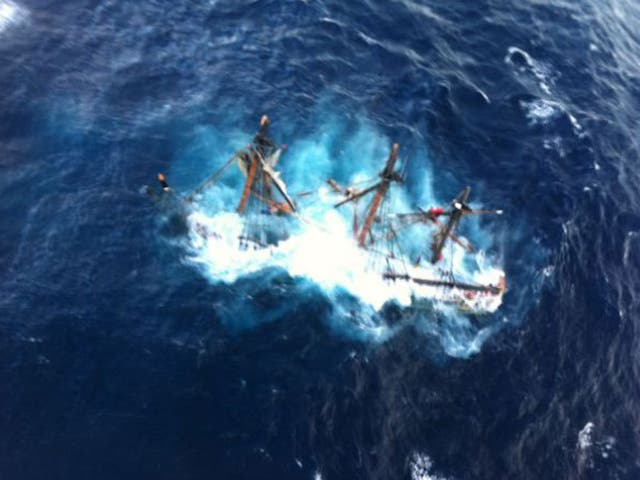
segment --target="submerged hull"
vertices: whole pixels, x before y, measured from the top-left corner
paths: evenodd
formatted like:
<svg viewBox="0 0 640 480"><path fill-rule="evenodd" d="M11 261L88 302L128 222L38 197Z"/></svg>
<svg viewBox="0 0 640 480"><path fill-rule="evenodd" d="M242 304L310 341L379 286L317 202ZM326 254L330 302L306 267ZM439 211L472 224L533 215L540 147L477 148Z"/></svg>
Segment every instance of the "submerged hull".
<svg viewBox="0 0 640 480"><path fill-rule="evenodd" d="M417 275L385 273L382 277L392 282L405 282L411 286L413 307L430 309L435 304L440 303L454 305L460 312L475 314L487 314L495 312L500 306L506 289L506 278L503 272L499 272L494 282L486 284L462 282L442 279L431 279L421 275Z"/></svg>
<svg viewBox="0 0 640 480"><path fill-rule="evenodd" d="M447 292L428 292L430 293L416 291L412 299L412 307L421 308L432 308L434 303L450 304L463 313L478 315L484 315L493 313L501 306L503 298L504 291L497 294L487 294L475 293L470 295L468 291L454 290Z"/></svg>

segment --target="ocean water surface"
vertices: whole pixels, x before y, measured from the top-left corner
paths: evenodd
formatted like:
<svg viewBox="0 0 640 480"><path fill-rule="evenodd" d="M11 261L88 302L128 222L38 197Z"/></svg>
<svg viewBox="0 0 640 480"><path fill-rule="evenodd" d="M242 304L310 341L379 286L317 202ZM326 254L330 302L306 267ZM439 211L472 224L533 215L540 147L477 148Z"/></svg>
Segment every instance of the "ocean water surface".
<svg viewBox="0 0 640 480"><path fill-rule="evenodd" d="M632 0L539 1L325 0L95 1L85 0L0 0L0 391L0 479L139 478L170 479L640 479L640 139L640 6ZM452 259L465 271L505 270L509 285L501 308L486 316L461 315L444 308L415 312L401 294L363 286L348 241L349 213L332 210L324 182L329 176L345 184L378 174L393 142L398 142L406 181L393 199L399 210L445 204L466 185L472 185L472 206L505 209L502 217L470 219L460 229L480 250L464 262L455 250ZM196 242L171 209L161 208L144 191L164 171L178 195L188 194L252 138L263 113L271 116L273 137L288 146L278 165L292 192L314 192L298 201L310 223L283 225L293 236L275 255L248 253L226 258ZM233 172L199 198L192 212L205 222L229 218L228 231L238 227L233 214L243 179ZM311 222L331 229L332 243L310 230ZM427 238L414 237L410 248L418 251Z"/></svg>

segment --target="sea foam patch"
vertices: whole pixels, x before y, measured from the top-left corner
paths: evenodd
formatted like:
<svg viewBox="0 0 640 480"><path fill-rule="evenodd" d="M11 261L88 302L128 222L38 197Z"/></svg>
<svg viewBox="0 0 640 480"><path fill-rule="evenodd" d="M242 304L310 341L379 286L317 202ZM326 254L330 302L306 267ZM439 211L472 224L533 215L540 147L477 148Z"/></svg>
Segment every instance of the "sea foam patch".
<svg viewBox="0 0 640 480"><path fill-rule="evenodd" d="M447 477L442 476L434 471L433 463L430 457L423 453L413 453L410 458L409 463L409 469L411 477L411 480L448 480Z"/></svg>

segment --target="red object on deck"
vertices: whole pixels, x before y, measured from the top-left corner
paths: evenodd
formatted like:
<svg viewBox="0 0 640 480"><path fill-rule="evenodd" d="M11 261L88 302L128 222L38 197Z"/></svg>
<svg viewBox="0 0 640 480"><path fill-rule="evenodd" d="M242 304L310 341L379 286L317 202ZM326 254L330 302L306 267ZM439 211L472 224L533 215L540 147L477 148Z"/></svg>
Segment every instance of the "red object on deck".
<svg viewBox="0 0 640 480"><path fill-rule="evenodd" d="M432 207L429 211L430 214L436 217L442 215L444 212L444 208L440 207Z"/></svg>

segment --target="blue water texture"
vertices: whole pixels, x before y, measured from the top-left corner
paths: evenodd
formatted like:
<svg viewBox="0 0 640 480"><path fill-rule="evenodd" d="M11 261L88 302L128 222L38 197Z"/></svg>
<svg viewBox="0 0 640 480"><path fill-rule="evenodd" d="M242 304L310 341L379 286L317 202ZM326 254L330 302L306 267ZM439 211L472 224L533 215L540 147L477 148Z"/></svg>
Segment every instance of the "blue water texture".
<svg viewBox="0 0 640 480"><path fill-rule="evenodd" d="M640 6L633 0L536 1L460 0L229 0L191 1L0 0L0 433L0 479L459 479L638 479L640 475L640 67ZM165 172L177 194L188 194L250 140L263 113L270 114L274 139L288 146L279 165L292 193L318 189L328 176L346 184L357 174L375 175L396 141L406 176L401 202L407 208L442 205L471 184L473 206L505 209L503 217L470 219L460 230L507 274L508 290L498 311L486 316L459 315L440 309L416 312L389 301L379 312L364 305L351 291L327 288L281 267L265 268L226 282L194 261L183 224L144 193L158 172ZM236 172L198 199L198 207L210 215L234 208L243 179ZM301 209L315 208L312 196L299 199Z"/></svg>

